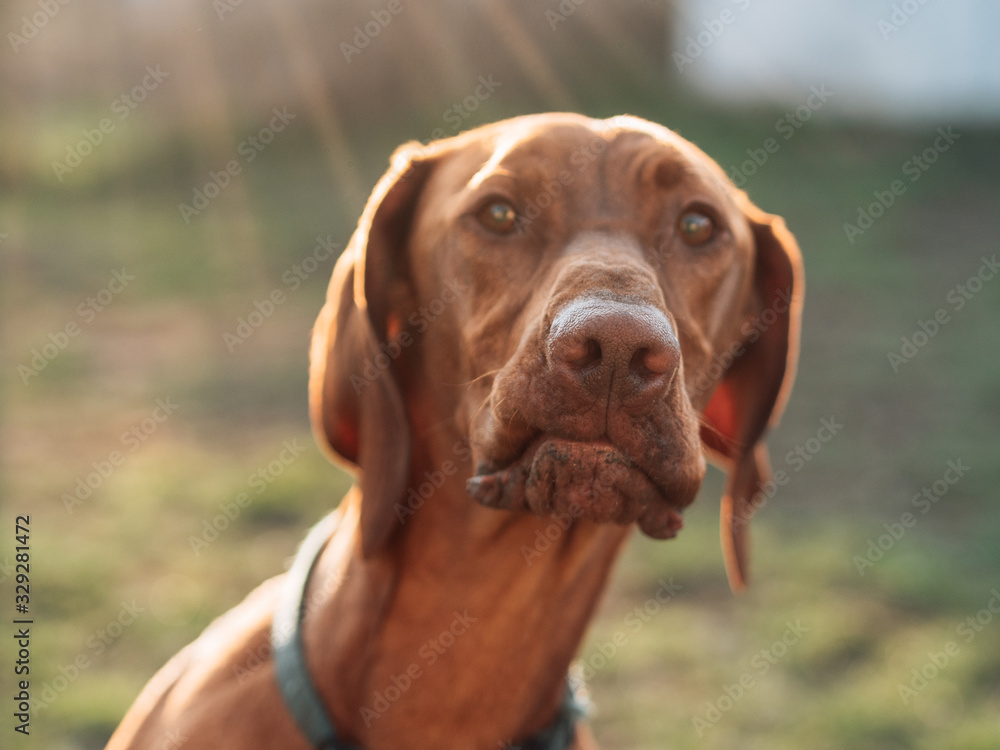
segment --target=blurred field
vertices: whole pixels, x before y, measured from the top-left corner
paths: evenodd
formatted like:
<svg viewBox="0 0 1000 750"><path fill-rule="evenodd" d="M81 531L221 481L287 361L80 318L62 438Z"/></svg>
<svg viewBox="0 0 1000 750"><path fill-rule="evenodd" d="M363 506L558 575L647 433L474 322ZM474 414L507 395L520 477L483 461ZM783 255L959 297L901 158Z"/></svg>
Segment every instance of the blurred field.
<svg viewBox="0 0 1000 750"><path fill-rule="evenodd" d="M786 217L804 252L807 274L806 318L798 383L782 424L770 438L772 461L792 476L754 521L754 586L739 599L728 593L718 548L717 510L722 475L713 471L676 542L633 539L581 657L590 669L595 731L604 749L993 750L1000 746L1000 624L987 609L976 629L957 630L1000 590L1000 519L997 427L1000 417L1000 282L989 280L958 309L949 295L997 253L1000 234L1000 131L954 125L960 137L915 183L902 171L909 159L932 145L940 122L901 130L850 125L816 117L797 130L744 185L759 206ZM111 95L53 106L33 133L23 132L24 112L0 110L0 132L17 134L0 147L0 251L3 261L3 501L0 557L9 565L14 515L32 514L33 693L45 703L33 718L30 747L75 750L101 748L136 693L161 664L263 579L281 571L306 528L339 500L350 480L327 463L313 444L306 415L307 341L334 259L290 283L288 273L311 257L319 237L344 245L362 204L396 143L430 136L455 97L444 85L422 92L423 104L381 119L360 90L343 127L357 191L331 167L328 133L289 97L300 118L281 133L188 225L177 210L271 116L250 106L223 122L221 148L165 125L153 108L140 109L63 183L56 179L49 163L105 114ZM633 63L643 49L621 56L597 86L570 54L551 63L579 110L598 117L629 111L677 129L730 170L771 137L784 110L762 107L734 111L700 101L680 83ZM461 123L462 127L559 105L511 71L510 82ZM907 189L852 245L842 227L899 178ZM958 654L905 705L897 688L954 640ZM286 296L253 334L230 352L224 338L277 288ZM895 373L889 359L941 307L950 319ZM908 511L916 520L861 576L855 560ZM662 578L681 587L673 600L635 630L626 617L655 594ZM912 498L944 477L950 460L971 468L922 515ZM117 449L124 459L89 495L67 508L66 497ZM35 376L19 371L72 321L81 329ZM87 306L121 269L135 277L88 321ZM205 526L245 491L253 500L209 541ZM813 452L824 418L844 427ZM287 466L278 461L287 440L305 447ZM11 690L9 637L4 639L3 693ZM157 398L178 405L173 414L157 422ZM785 649L775 647L791 624L796 635ZM625 645L609 647L618 630L626 632ZM455 84L469 88L482 67ZM589 44L582 31L569 44Z"/></svg>

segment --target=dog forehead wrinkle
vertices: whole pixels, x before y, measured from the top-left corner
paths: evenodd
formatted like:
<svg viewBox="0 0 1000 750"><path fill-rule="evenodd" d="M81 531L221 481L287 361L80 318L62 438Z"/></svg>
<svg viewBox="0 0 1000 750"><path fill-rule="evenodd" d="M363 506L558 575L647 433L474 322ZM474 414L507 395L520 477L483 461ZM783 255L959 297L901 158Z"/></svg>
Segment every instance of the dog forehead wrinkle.
<svg viewBox="0 0 1000 750"><path fill-rule="evenodd" d="M724 195L728 195L734 187L722 168L699 148L674 131L661 125L627 115L620 115L605 121L609 126L619 133L645 135L654 143L661 157L672 153L676 165L680 170L676 176L682 180L686 177L702 180Z"/></svg>
<svg viewBox="0 0 1000 750"><path fill-rule="evenodd" d="M495 180L501 182L507 181L516 182L519 176L512 171L499 167L495 167L488 171L485 165L469 182L467 187L472 190L482 187L487 183Z"/></svg>
<svg viewBox="0 0 1000 750"><path fill-rule="evenodd" d="M558 162L564 161L586 144L603 137L602 121L567 121L541 128L529 120L492 142L492 154L468 182L468 187L475 190L488 178L498 173L516 178L526 170L540 178L545 176L547 163L551 160Z"/></svg>
<svg viewBox="0 0 1000 750"><path fill-rule="evenodd" d="M682 185L686 180L698 175L690 164L688 159L675 148L671 148L672 154L660 154L649 162L641 172L644 180L651 173L653 182L657 187L669 190Z"/></svg>
<svg viewBox="0 0 1000 750"><path fill-rule="evenodd" d="M617 130L605 153L607 160L615 162L618 174L631 176L632 183L637 186L644 187L652 183L660 187L669 188L675 186L694 173L689 155L676 144L654 136L648 132L629 129ZM629 177L625 177L625 184L628 184Z"/></svg>
<svg viewBox="0 0 1000 750"><path fill-rule="evenodd" d="M473 189L478 187L489 177L496 175L515 176L511 171L500 167L501 163L508 155L521 141L523 137L517 130L499 138L495 143L492 154L482 166L472 177L468 182L468 186Z"/></svg>

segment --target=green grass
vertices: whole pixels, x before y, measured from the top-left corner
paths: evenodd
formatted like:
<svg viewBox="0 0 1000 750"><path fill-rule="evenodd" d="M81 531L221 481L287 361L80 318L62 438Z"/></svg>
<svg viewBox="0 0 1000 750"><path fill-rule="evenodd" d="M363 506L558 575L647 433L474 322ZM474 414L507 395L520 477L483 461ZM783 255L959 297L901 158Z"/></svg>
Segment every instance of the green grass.
<svg viewBox="0 0 1000 750"><path fill-rule="evenodd" d="M680 538L668 544L635 537L580 657L590 660L667 576L683 587L675 599L630 636L590 681L602 748L744 748L841 750L987 750L1000 739L1000 623L991 623L912 703L904 706L896 688L988 601L999 580L996 426L1000 418L1000 286L989 282L897 375L886 356L997 248L997 132L971 132L852 246L842 229L931 137L934 129L898 132L811 123L790 139L746 186L761 207L786 216L804 251L808 288L800 377L783 424L769 439L776 467L830 416L846 425L780 492L754 522L754 586L741 598L728 594L718 549L717 506L722 477L711 474ZM34 685L50 684L80 655L89 663L34 721L36 747L99 748L140 688L165 660L265 578L281 571L306 526L339 500L349 480L324 460L309 435L305 399L307 333L322 301L332 261L301 286L257 333L230 355L221 338L311 250L318 234L345 244L360 206L338 202L306 125L247 169L240 193L228 192L188 226L176 209L208 169L192 144L156 133L142 149L129 140L114 161L58 185L38 158L25 154L23 191L0 196L0 232L7 232L4 308L6 338L4 530L19 511L32 513ZM589 111L603 115L625 109L675 126L729 168L772 134L779 111L721 112L698 105L668 109L661 100L603 91ZM75 316L76 305L102 288L114 268L135 269L136 279L39 375L23 385L15 368ZM852 559L912 506L911 497L941 477L948 459L961 459L973 469L862 577ZM181 405L90 498L67 514L60 496L122 444L121 434L150 414L156 399L169 396ZM248 487L248 476L276 457L286 439L308 448L198 555L190 547L206 520ZM423 124L389 124L366 142L359 168L372 185L395 143L421 135ZM755 682L700 738L693 721L746 674ZM764 674L755 658L798 621L808 629ZM93 639L132 600L146 611L107 645Z"/></svg>

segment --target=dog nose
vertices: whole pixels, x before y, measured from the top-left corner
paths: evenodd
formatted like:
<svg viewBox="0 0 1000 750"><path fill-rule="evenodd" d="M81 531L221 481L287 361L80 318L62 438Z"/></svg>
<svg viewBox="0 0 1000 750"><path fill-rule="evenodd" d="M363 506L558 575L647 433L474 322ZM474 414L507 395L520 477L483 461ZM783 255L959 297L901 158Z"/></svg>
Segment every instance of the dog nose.
<svg viewBox="0 0 1000 750"><path fill-rule="evenodd" d="M661 310L649 304L638 304L598 298L584 298L565 305L553 318L547 342L549 366L562 381L584 389L594 400L611 397L630 410L645 408L663 397L680 362L680 348L673 326Z"/></svg>

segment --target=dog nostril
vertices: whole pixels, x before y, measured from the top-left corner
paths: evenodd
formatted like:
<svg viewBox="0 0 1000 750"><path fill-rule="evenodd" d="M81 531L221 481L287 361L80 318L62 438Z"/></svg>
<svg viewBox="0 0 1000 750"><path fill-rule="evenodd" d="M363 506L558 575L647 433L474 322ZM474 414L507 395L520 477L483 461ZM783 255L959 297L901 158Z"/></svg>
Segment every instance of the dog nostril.
<svg viewBox="0 0 1000 750"><path fill-rule="evenodd" d="M560 358L567 364L577 370L585 370L601 362L602 352L599 342L594 339L586 338L581 338L571 342L567 342L561 347Z"/></svg>
<svg viewBox="0 0 1000 750"><path fill-rule="evenodd" d="M630 370L641 377L649 378L664 374L671 370L675 359L671 354L670 350L665 348L657 348L653 350L646 348L641 348L635 352L630 361Z"/></svg>

